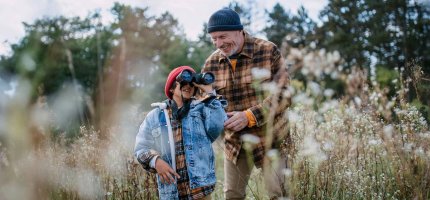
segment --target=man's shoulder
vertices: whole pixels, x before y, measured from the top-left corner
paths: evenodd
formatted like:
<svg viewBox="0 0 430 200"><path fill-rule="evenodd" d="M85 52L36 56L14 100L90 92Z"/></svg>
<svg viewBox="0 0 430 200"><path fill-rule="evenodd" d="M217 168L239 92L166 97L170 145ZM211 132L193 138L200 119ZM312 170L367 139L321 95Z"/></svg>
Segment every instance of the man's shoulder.
<svg viewBox="0 0 430 200"><path fill-rule="evenodd" d="M210 56L209 55L205 62L205 65L203 67L204 69L210 66L215 67L213 66L218 66L218 63L219 65L221 59L223 58L221 53L220 50L218 50L214 51ZM213 69L209 70L211 71L215 70Z"/></svg>
<svg viewBox="0 0 430 200"><path fill-rule="evenodd" d="M258 48L259 47L273 48L277 48L276 44L275 44L272 42L265 39L259 38L260 37L255 37L250 34L246 32L245 34L246 40L245 38L245 43L247 43L249 45L253 45L253 46Z"/></svg>
<svg viewBox="0 0 430 200"><path fill-rule="evenodd" d="M264 39L258 38L254 38L254 42L255 46L256 46L260 48L270 48L268 49L274 48L278 48L277 45L270 41Z"/></svg>
<svg viewBox="0 0 430 200"><path fill-rule="evenodd" d="M222 58L222 54L220 50L218 49L213 52L212 53L207 59L207 61L211 60L215 60L217 61Z"/></svg>

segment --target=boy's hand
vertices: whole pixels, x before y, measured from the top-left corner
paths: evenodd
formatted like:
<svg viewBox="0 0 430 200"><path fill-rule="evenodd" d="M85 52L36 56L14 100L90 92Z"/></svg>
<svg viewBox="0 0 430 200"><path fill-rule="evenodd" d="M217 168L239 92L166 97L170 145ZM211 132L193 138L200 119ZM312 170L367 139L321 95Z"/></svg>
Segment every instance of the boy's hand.
<svg viewBox="0 0 430 200"><path fill-rule="evenodd" d="M172 169L169 164L160 158L157 158L155 165L155 168L160 177L161 182L166 184L170 184L175 183L175 181L174 176L176 176L178 178L180 178L179 174L176 173L175 170Z"/></svg>
<svg viewBox="0 0 430 200"><path fill-rule="evenodd" d="M193 85L198 88L203 92L207 94L208 93L212 92L213 91L213 87L212 84L207 85L201 84L197 84L193 82Z"/></svg>

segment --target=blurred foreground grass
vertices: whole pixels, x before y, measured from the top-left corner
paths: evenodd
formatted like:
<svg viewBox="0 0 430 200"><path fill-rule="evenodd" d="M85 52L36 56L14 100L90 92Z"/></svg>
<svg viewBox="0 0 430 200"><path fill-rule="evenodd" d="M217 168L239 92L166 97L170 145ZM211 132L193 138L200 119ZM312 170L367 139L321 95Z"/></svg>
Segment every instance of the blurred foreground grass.
<svg viewBox="0 0 430 200"><path fill-rule="evenodd" d="M291 52L286 57L288 61L295 61L301 73L305 78L293 78L289 90L283 95L292 97L292 106L284 112L284 118L289 122L285 132L291 137L283 150L288 153L289 168L285 169L283 176L287 177L288 199L430 199L430 134L428 123L416 107L406 101L407 88L402 86L409 81L398 77L399 87L396 88L396 95L390 96L377 82L368 80L365 72L358 69L346 73L331 65L338 61L336 55L323 52L315 55L316 59L303 56L304 52ZM77 137L69 137L67 132L54 135L53 130L62 123L67 123L66 116L75 109L55 111L55 107L48 107L42 99L35 104L28 101L26 85L22 83L15 96L8 98L2 97L0 113L1 122L0 135L0 199L157 199L157 190L153 175L146 173L133 157L134 137L145 114L138 111L137 106L124 103L119 105L110 128L102 132L91 127L81 126ZM223 199L223 145L221 140L217 140L213 146L216 151L218 183L212 199ZM262 174L260 170L254 169L247 191L248 199L267 199L262 182ZM345 84L345 91L342 97L333 97L334 91L325 84L319 77L328 74ZM67 96L58 103L60 108L70 106L71 97ZM320 71L306 67L320 65ZM263 85L270 93L273 87ZM280 153L270 158L276 161Z"/></svg>

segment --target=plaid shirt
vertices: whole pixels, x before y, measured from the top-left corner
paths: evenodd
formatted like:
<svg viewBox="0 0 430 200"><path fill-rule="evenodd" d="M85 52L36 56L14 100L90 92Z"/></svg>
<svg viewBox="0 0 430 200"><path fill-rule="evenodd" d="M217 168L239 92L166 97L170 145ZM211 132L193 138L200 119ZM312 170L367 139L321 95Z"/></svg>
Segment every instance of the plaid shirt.
<svg viewBox="0 0 430 200"><path fill-rule="evenodd" d="M176 164L176 172L181 176L177 181L177 186L179 195L179 199L183 200L194 199L200 199L211 194L215 190L215 185L206 186L193 189L191 189L190 184L186 163L184 146L183 141L182 128L180 122L175 120L171 120L172 122L172 130L174 133L175 140ZM171 109L169 109L169 113L171 116Z"/></svg>
<svg viewBox="0 0 430 200"><path fill-rule="evenodd" d="M242 142L240 136L244 134L252 134L260 137L260 141L253 150L253 158L254 162L257 167L262 167L264 155L264 143L267 117L265 111L271 109L273 97L266 95L262 89L255 86L272 81L282 88L287 87L288 76L284 61L278 48L272 43L268 41L252 37L248 33L244 32L245 39L243 48L238 56L236 66L234 72L228 59L222 54L220 50L216 50L206 61L203 72L209 71L214 73L216 78L214 85L217 93L222 95L227 99L228 103L227 112L238 111L251 110L256 119L256 126L250 128L246 127L240 131L234 133L230 131L225 130L225 152L226 158L236 163L239 152L242 146ZM265 70L270 73L270 76L265 77L260 80L253 80L252 73L253 69Z"/></svg>

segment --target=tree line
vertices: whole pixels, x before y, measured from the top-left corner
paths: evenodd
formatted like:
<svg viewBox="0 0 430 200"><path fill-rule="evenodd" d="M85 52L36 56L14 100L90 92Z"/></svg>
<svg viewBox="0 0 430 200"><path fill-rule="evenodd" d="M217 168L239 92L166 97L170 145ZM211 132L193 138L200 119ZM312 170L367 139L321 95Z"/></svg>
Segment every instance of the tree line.
<svg viewBox="0 0 430 200"><path fill-rule="evenodd" d="M148 15L149 7L141 8L115 3L111 9L115 21L109 24L102 24L100 13L91 13L86 18L74 17L70 18L60 17L39 19L30 24L24 22L25 36L17 43L11 45L11 56L0 56L0 78L7 82L13 77L28 80L31 86L31 97L33 101L42 96L46 96L48 105L53 94L65 88L69 82L80 91L82 101L88 100L94 108L85 110L76 124L100 122L102 118L112 112L111 108L119 102L124 101L143 105L142 110L147 109L150 102L163 100L162 90L167 73L173 68L182 65L189 65L199 70L205 59L214 49L206 30L206 24L202 24L202 31L197 41L192 41L186 38L179 22L171 13L166 12L158 16ZM420 66L423 80L418 89L423 92L423 98L430 95L430 6L419 1L395 0L376 1L366 0L351 1L347 0L330 0L319 14L319 23L311 19L303 6L294 13L286 9L281 3L277 3L271 10L264 10L265 26L260 30L251 29L255 10L252 6L253 1L249 1L246 5L233 1L228 5L239 13L247 30L253 33L260 33L280 47L286 44L298 48L325 49L329 51L337 50L344 60L343 68L347 70L354 66L368 68L374 67L379 75L379 81L383 83L387 76L392 77L398 76L401 70L405 71L406 76L412 75L411 64ZM409 99L412 101L418 97L413 92ZM392 87L390 81L385 81L388 87ZM420 99L430 105L428 100Z"/></svg>

